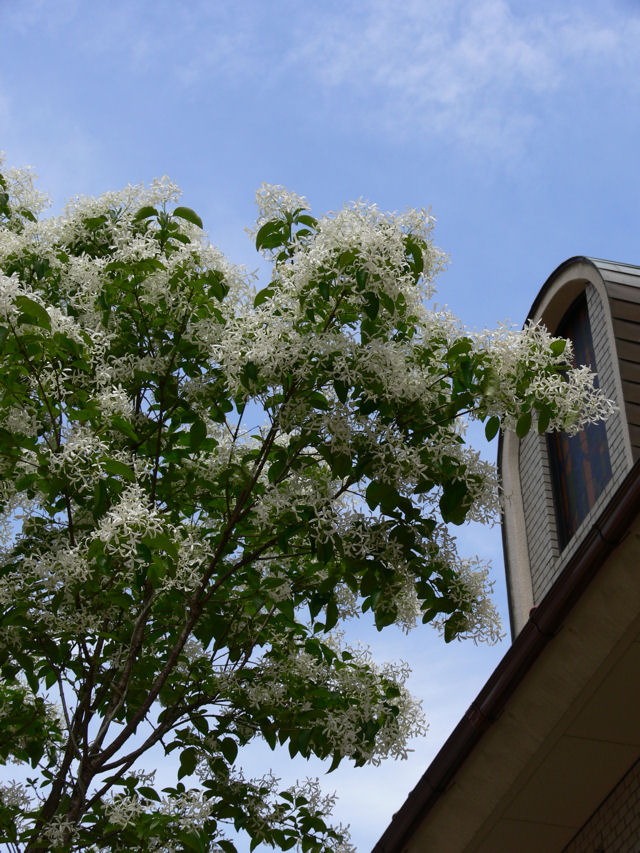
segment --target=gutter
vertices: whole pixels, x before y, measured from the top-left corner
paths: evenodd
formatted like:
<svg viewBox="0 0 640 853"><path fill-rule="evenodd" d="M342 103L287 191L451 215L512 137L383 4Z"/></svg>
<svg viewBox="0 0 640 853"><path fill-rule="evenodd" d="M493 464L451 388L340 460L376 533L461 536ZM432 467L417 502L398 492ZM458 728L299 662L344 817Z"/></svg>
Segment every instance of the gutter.
<svg viewBox="0 0 640 853"><path fill-rule="evenodd" d="M610 554L624 539L634 518L640 513L640 460L637 460L542 601L531 611L529 619L482 689L424 774L399 810L373 849L371 853L402 853L414 829L444 792L455 775L484 733L498 718L515 689L552 638L559 632L566 617Z"/></svg>

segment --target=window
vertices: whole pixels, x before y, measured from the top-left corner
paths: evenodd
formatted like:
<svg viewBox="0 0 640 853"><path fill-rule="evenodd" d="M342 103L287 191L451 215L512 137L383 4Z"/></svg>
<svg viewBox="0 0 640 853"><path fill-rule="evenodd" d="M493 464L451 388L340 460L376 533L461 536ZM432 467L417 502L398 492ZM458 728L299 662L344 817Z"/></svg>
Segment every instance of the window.
<svg viewBox="0 0 640 853"><path fill-rule="evenodd" d="M570 437L563 433L552 433L548 441L554 489L554 501L556 509L560 547L565 547L597 500L611 476L611 468L605 426L603 422L589 425L577 435ZM574 364L579 365L588 364L595 372L596 368L594 351L588 315L586 297L584 293L573 302L556 330L557 335L572 339L574 350Z"/></svg>

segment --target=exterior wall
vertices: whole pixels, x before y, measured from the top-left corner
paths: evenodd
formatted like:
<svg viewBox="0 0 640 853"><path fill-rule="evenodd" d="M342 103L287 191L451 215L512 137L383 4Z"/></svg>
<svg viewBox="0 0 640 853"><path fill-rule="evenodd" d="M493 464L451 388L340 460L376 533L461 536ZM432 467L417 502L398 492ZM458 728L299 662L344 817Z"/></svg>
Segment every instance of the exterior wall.
<svg viewBox="0 0 640 853"><path fill-rule="evenodd" d="M640 760L628 772L568 845L564 848L563 853L640 853Z"/></svg>
<svg viewBox="0 0 640 853"><path fill-rule="evenodd" d="M620 410L612 416L606 424L612 474L611 482L604 494L609 494L612 490L612 486L617 486L628 472L632 463L627 454L625 411L624 401L621 397L619 381L615 375L619 367L614 344L610 340L607 326L606 307L594 287L590 285L586 290L597 368L600 385L606 395L617 402ZM599 503L604 503L601 496Z"/></svg>
<svg viewBox="0 0 640 853"><path fill-rule="evenodd" d="M640 268L622 264L605 263L601 262L600 267L609 300L621 376L622 390L629 429L632 454L635 462L640 456Z"/></svg>
<svg viewBox="0 0 640 853"><path fill-rule="evenodd" d="M532 581L533 604L537 604L553 581L558 571L558 561L560 554L553 498L551 474L546 443L546 438L531 431L520 443L520 470L527 541Z"/></svg>
<svg viewBox="0 0 640 853"><path fill-rule="evenodd" d="M546 437L530 433L520 443L520 473L534 606L543 598L571 555L579 545L583 531L588 529L630 468L630 461L625 442L624 405L616 378L616 356L607 322L606 309L600 294L592 284L586 286L587 304L600 386L606 395L618 403L620 411L610 418L606 426L612 472L611 479L578 530L561 554L559 545L550 468Z"/></svg>

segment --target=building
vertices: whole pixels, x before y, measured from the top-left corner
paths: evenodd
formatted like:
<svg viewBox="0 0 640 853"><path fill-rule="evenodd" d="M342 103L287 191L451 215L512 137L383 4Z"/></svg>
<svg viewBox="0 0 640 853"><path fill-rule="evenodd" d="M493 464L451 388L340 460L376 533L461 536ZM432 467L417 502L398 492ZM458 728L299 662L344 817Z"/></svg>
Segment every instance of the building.
<svg viewBox="0 0 640 853"><path fill-rule="evenodd" d="M529 318L543 321L551 331L573 338L577 360L591 364L597 370L601 387L620 409L606 424L589 427L577 437L527 435L523 440L505 433L499 449L499 465L505 496L503 535L513 644L376 845L373 853L638 853L640 848L640 461L640 267L575 256L561 265L547 280L533 304Z"/></svg>

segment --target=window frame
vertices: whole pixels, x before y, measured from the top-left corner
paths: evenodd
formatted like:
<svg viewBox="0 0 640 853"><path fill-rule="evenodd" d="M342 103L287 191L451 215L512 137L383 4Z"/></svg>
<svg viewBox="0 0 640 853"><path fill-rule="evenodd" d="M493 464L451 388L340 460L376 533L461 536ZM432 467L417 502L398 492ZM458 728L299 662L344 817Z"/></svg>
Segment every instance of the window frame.
<svg viewBox="0 0 640 853"><path fill-rule="evenodd" d="M569 436L564 433L554 433L547 436L547 451L551 474L557 535L561 552L567 547L598 500L612 476L611 462L606 425L602 422L588 425L575 436ZM579 365L587 364L595 373L596 369L595 351L587 301L586 291L582 291L572 302L557 325L555 334L571 339L574 346L574 364Z"/></svg>

